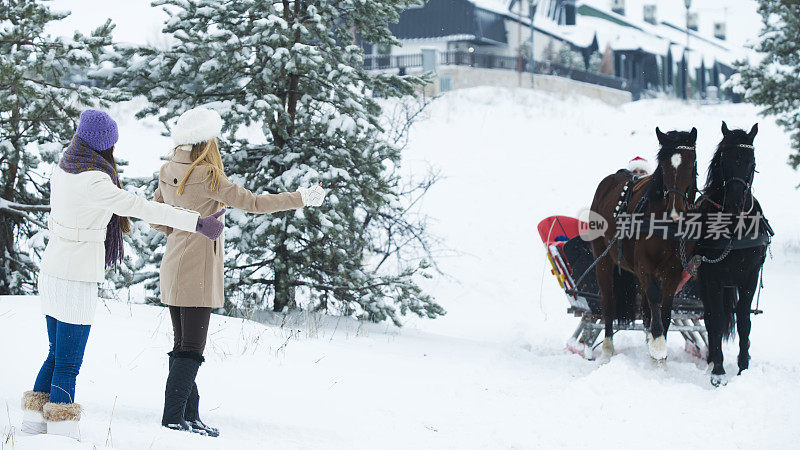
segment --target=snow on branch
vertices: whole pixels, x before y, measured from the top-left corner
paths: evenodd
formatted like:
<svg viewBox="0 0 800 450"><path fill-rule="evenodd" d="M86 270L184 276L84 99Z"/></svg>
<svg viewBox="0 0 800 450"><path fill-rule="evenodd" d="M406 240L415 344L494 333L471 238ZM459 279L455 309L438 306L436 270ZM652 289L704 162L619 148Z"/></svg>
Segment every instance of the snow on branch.
<svg viewBox="0 0 800 450"><path fill-rule="evenodd" d="M48 226L27 212L50 212L50 205L25 205L8 201L4 199L0 198L0 212L19 216L33 223L42 228L46 228Z"/></svg>

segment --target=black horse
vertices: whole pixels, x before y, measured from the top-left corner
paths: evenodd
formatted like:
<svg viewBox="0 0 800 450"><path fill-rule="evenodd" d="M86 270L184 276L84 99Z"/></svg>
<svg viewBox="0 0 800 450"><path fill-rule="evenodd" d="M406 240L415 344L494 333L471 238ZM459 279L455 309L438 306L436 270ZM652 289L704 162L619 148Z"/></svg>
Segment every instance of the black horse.
<svg viewBox="0 0 800 450"><path fill-rule="evenodd" d="M707 262L701 263L698 273L698 281L704 309L704 319L708 334L708 362L711 369L711 382L714 386L725 385L727 381L723 364L722 340L734 336L734 322L738 331L740 349L738 360L739 373L748 368L751 324L750 318L752 301L757 288L760 272L766 257L769 237L747 241L736 241L734 230L738 215L747 214L747 218L763 216L763 210L751 191L755 170L755 158L753 142L758 130L756 123L749 132L740 129L730 130L723 121L722 126L723 138L719 144L709 168L706 186L698 206L699 212L704 215L707 232L709 219L719 212L730 214L733 223L727 226L732 238L704 239L696 245L696 253L705 257ZM764 220L758 232L765 233L770 229ZM721 257L725 257L721 261L713 262Z"/></svg>

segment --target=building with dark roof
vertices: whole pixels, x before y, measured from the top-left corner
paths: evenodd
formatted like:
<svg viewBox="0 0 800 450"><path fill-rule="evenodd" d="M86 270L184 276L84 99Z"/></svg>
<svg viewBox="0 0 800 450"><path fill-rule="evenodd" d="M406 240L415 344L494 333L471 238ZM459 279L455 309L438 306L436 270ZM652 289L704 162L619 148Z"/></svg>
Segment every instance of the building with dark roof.
<svg viewBox="0 0 800 450"><path fill-rule="evenodd" d="M665 3L648 0L540 0L533 13L528 0L429 0L424 6L403 12L398 23L389 26L403 46L390 48L365 48L366 63L380 69L395 68L405 70L422 64L421 58L410 57L433 51L439 64L468 65L472 67L548 74L630 91L634 99L665 92L676 97L706 99L731 98L732 93L723 91L722 84L734 73L733 62L739 57L724 42L724 22L714 24L713 33L701 33L696 29L697 13L691 13L683 27L674 23L680 12L671 9L672 21L658 19L658 8ZM641 9L634 15L632 8Z"/></svg>

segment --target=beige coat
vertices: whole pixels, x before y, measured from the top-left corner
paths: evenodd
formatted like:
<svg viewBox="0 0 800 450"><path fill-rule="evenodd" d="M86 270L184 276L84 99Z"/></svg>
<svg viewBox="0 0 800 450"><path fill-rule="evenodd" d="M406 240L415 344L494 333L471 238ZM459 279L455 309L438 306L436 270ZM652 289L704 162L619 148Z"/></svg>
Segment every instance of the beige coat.
<svg viewBox="0 0 800 450"><path fill-rule="evenodd" d="M152 226L168 236L167 243L160 270L161 300L165 305L191 307L222 307L224 303L223 265L224 261L224 234L214 242L198 233L191 233L163 226ZM170 161L162 166L159 176L159 185L154 196L156 201L197 211L204 217L222 209L223 204L230 208L237 208L247 212L261 214L303 208L300 192L289 193L257 195L223 178L219 192L211 192L207 168L196 167L187 181L182 195L178 195L177 190L191 163L190 152L178 149Z"/></svg>

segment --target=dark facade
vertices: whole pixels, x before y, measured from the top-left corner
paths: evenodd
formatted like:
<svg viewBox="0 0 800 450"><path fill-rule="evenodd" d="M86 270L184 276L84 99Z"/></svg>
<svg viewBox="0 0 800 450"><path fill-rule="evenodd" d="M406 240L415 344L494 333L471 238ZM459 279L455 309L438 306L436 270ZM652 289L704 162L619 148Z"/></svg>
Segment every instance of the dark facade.
<svg viewBox="0 0 800 450"><path fill-rule="evenodd" d="M643 91L650 90L661 90L663 83L659 73L659 68L657 56L642 50L632 50L628 51L614 51L615 71L616 76L628 80L630 90L634 100L640 99Z"/></svg>
<svg viewBox="0 0 800 450"><path fill-rule="evenodd" d="M458 35L465 35L474 36L470 40L481 44L508 45L508 39L503 16L491 11L484 10L465 0L430 0L421 8L415 8L404 11L401 15L400 21L396 24L390 24L391 31L398 39L415 39L444 37Z"/></svg>

